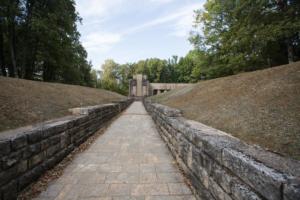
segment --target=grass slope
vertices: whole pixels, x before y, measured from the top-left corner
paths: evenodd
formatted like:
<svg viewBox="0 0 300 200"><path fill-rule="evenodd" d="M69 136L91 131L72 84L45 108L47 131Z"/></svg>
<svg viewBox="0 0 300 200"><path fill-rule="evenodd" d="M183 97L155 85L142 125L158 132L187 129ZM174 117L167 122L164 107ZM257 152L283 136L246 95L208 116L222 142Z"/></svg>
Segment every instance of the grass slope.
<svg viewBox="0 0 300 200"><path fill-rule="evenodd" d="M300 62L291 64L253 72L239 74L233 76L200 82L190 87L172 91L152 98L163 104L180 109L183 111L185 117L198 121L231 134L251 144L257 144L270 150L296 159L300 159Z"/></svg>
<svg viewBox="0 0 300 200"><path fill-rule="evenodd" d="M108 103L115 100L120 100L126 97L109 91L78 86L54 83L50 83L8 78L0 76L0 131L11 129L43 121L67 115L69 115L68 109L75 107Z"/></svg>

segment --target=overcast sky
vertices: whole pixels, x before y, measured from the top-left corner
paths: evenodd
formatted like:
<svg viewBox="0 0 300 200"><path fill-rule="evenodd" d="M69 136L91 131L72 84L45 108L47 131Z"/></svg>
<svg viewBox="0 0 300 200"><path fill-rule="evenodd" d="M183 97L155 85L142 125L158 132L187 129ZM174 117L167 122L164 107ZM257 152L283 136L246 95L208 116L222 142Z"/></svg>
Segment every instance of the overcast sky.
<svg viewBox="0 0 300 200"><path fill-rule="evenodd" d="M189 32L192 28L193 16L193 11L202 7L205 0L76 0L76 4L77 10L83 19L82 24L78 27L81 34L81 41L88 53L88 59L91 60L95 69L100 69L105 59L111 58L120 63L133 62L146 58L155 57L165 59L174 55L183 56L192 48L187 39Z"/></svg>

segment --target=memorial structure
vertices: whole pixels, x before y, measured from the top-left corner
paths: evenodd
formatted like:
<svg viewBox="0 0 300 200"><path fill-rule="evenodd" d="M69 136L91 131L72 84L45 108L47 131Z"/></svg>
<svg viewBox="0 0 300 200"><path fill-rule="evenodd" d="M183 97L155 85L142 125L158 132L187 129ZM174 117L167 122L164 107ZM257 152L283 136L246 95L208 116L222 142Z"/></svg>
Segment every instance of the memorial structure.
<svg viewBox="0 0 300 200"><path fill-rule="evenodd" d="M136 97L141 98L143 97L155 95L172 90L178 88L184 87L192 84L178 83L151 83L147 80L147 76L146 75L138 74L136 75L134 75L132 80L129 81L129 96L132 97Z"/></svg>

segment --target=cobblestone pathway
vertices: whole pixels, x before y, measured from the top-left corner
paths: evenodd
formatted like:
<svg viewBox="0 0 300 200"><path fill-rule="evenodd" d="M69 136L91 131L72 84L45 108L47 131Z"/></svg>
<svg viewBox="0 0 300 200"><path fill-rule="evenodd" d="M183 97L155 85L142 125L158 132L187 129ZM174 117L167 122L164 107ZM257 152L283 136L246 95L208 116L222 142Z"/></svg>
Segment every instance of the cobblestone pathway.
<svg viewBox="0 0 300 200"><path fill-rule="evenodd" d="M183 178L166 146L160 137L151 118L145 110L141 102L134 102L118 119L114 121L104 134L95 141L88 150L78 155L65 170L63 175L58 179L50 184L48 188L45 192L41 193L37 200L195 200L190 190L184 182Z"/></svg>

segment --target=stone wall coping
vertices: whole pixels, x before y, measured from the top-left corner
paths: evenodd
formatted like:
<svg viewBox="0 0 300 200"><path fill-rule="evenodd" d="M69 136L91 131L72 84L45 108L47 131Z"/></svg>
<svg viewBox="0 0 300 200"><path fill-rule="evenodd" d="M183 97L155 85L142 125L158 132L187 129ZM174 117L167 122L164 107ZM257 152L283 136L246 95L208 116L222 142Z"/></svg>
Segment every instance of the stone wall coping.
<svg viewBox="0 0 300 200"><path fill-rule="evenodd" d="M115 106L119 105L116 103L107 103L109 104L104 104L92 106L81 107L73 108L69 109L69 113L70 112L74 115L86 115L94 111L105 108L106 107Z"/></svg>
<svg viewBox="0 0 300 200"><path fill-rule="evenodd" d="M8 140L13 139L22 135L27 134L34 132L40 131L51 127L54 126L62 124L71 122L72 121L84 117L82 116L69 115L63 117L49 120L31 125L26 126L15 129L13 129L1 132L0 135L0 141Z"/></svg>
<svg viewBox="0 0 300 200"><path fill-rule="evenodd" d="M85 115L87 115L93 111L105 108L112 106L118 106L118 101L114 101L117 103L110 103L92 106L88 106L75 108L68 109L71 114L66 116L54 119L49 120L31 125L26 126L1 132L0 135L0 141L12 140L12 139L16 138L25 134L30 134L30 133L39 131L51 128L52 127L56 126L73 122L80 119L84 118ZM129 100L123 100L119 102L119 103L123 103Z"/></svg>
<svg viewBox="0 0 300 200"><path fill-rule="evenodd" d="M159 104L155 103L153 103L153 104L158 111L163 114L169 117L181 117L182 115L182 111L178 109L173 108Z"/></svg>

